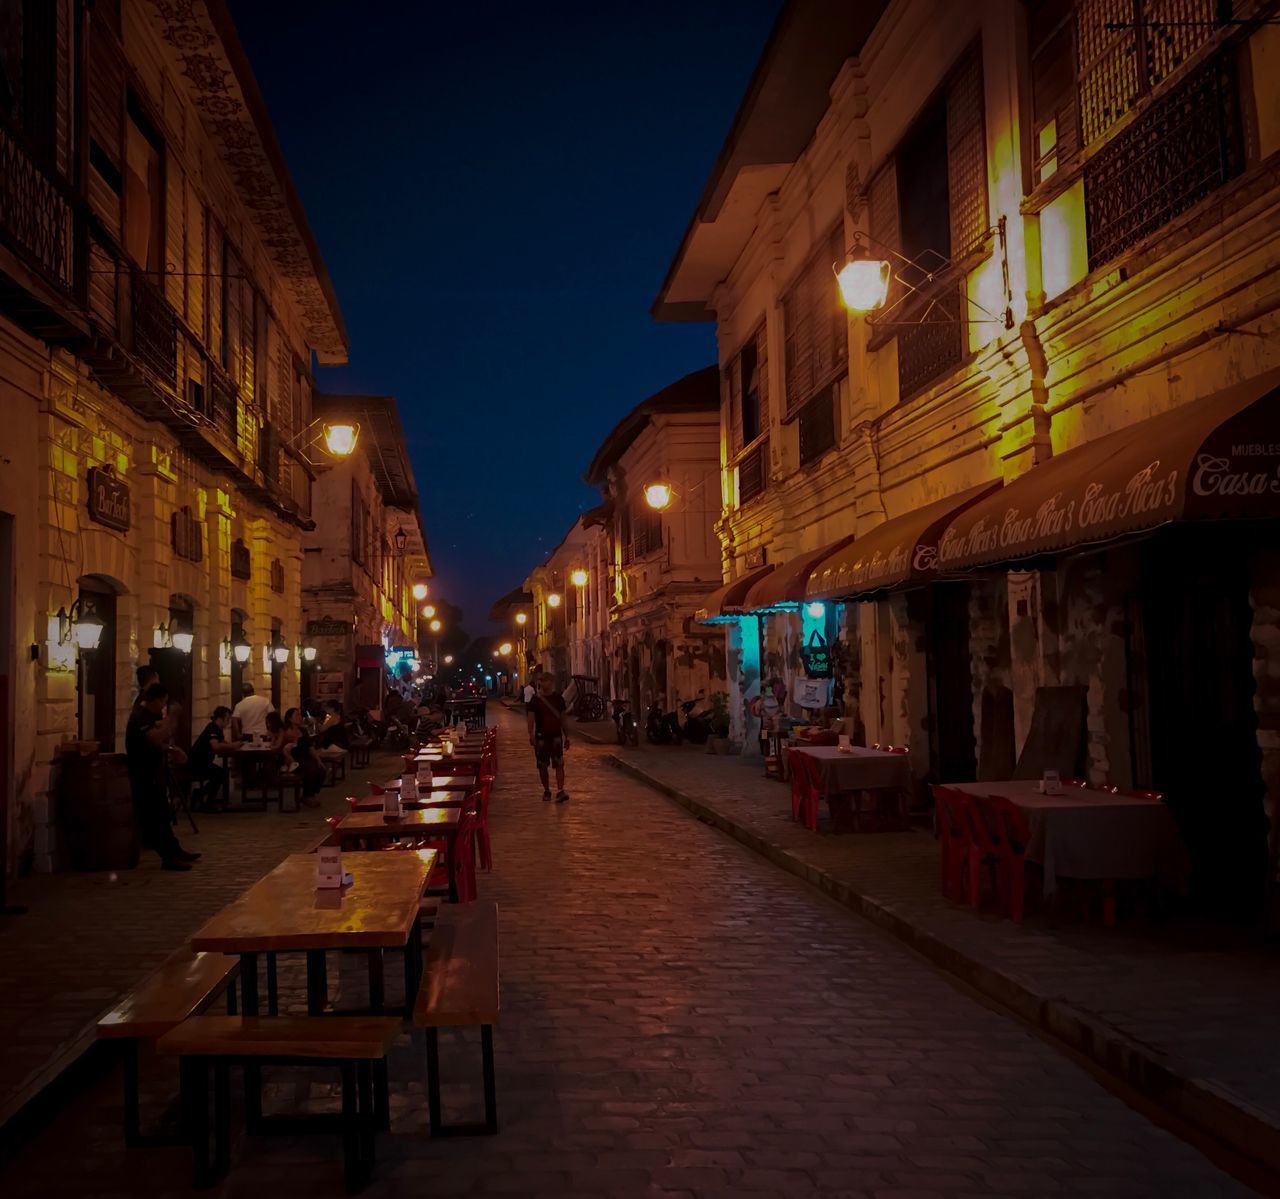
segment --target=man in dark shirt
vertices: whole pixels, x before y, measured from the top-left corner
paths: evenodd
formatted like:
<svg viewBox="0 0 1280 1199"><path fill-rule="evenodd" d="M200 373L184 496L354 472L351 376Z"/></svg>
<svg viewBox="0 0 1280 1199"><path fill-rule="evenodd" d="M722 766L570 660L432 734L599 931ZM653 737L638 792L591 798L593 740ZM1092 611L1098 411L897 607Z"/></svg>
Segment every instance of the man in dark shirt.
<svg viewBox="0 0 1280 1199"><path fill-rule="evenodd" d="M167 691L160 683L151 683L141 695L129 718L125 741L127 762L135 808L140 822L144 844L158 852L165 870L186 871L201 855L183 850L173 831L167 793L167 759L174 728L173 719L166 714Z"/></svg>
<svg viewBox="0 0 1280 1199"><path fill-rule="evenodd" d="M551 800L549 770L554 766L557 787L556 802L566 802L569 797L565 789L564 753L569 744L565 729L566 704L562 695L555 691L553 677L545 672L538 679L537 692L528 707L528 725L531 745L535 748L535 756L540 778L544 788L543 801Z"/></svg>
<svg viewBox="0 0 1280 1199"><path fill-rule="evenodd" d="M204 783L202 805L205 810L221 812L226 810L229 797L229 770L217 761L218 756L234 751L237 745L227 733L232 711L227 706L218 706L214 710L210 721L193 743L188 758L189 772L193 779Z"/></svg>

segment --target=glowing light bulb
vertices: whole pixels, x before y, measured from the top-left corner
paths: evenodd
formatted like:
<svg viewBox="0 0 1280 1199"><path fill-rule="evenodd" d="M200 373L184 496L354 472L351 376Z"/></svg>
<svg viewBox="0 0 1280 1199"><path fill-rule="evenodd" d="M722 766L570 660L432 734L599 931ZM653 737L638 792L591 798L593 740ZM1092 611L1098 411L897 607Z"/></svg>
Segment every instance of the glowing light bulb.
<svg viewBox="0 0 1280 1199"><path fill-rule="evenodd" d="M359 425L349 422L336 422L324 425L323 436L328 453L336 457L347 457L353 453L358 441Z"/></svg>
<svg viewBox="0 0 1280 1199"><path fill-rule="evenodd" d="M653 510L663 510L669 506L674 495L670 484L663 482L658 482L646 486L644 493L646 502Z"/></svg>
<svg viewBox="0 0 1280 1199"><path fill-rule="evenodd" d="M890 274L890 265L887 261L861 258L851 258L835 273L842 299L846 307L852 311L866 313L883 307L887 296Z"/></svg>

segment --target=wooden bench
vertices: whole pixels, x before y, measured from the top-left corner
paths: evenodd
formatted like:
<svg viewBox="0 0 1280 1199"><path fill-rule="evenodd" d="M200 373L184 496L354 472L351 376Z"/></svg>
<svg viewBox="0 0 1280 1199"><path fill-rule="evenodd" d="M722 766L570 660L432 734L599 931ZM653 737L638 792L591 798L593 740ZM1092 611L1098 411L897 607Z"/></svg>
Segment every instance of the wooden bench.
<svg viewBox="0 0 1280 1199"><path fill-rule="evenodd" d="M98 1039L122 1041L123 1051L125 1140L130 1147L172 1143L183 1138L141 1134L139 1104L139 1042L157 1040L186 1019L205 1010L225 990L228 1013L237 1011L235 983L240 969L238 958L216 953L193 953L188 949L174 955L123 998L97 1022Z"/></svg>
<svg viewBox="0 0 1280 1199"><path fill-rule="evenodd" d="M464 905L440 904L428 948L426 968L413 1013L414 1024L425 1029L426 1043L428 1105L432 1135L497 1131L496 1088L494 1065L493 1030L499 1015L498 934L497 904L491 902L474 902ZM438 1030L443 1027L475 1027L481 1028L485 1113L484 1125L443 1125L441 1110Z"/></svg>
<svg viewBox="0 0 1280 1199"><path fill-rule="evenodd" d="M205 1016L182 1021L157 1041L158 1052L180 1058L184 1120L192 1136L195 1186L205 1188L226 1174L230 1165L230 1099L229 1068L238 1065L338 1066L342 1073L342 1110L339 1122L342 1133L345 1183L352 1191L368 1178L374 1162L374 1140L377 1127L387 1127L386 1056L403 1027L396 1017L271 1017ZM288 1122L290 1128L321 1128L333 1123L319 1116ZM213 1075L212 1161L210 1157L209 1075Z"/></svg>

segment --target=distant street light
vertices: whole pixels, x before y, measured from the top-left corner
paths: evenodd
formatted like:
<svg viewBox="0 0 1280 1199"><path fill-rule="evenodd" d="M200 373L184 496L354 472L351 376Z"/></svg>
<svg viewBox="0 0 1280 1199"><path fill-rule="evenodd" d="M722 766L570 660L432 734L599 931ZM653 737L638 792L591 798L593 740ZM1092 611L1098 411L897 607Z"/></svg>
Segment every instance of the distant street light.
<svg viewBox="0 0 1280 1199"><path fill-rule="evenodd" d="M428 627L432 633L439 633L443 626L442 622L438 619L432 619Z"/></svg>
<svg viewBox="0 0 1280 1199"><path fill-rule="evenodd" d="M515 620L517 624L522 626L527 623L528 618L527 613L521 611L516 613Z"/></svg>
<svg viewBox="0 0 1280 1199"><path fill-rule="evenodd" d="M428 593L428 585L423 582L413 584L412 591L413 598L417 601L425 599Z"/></svg>
<svg viewBox="0 0 1280 1199"><path fill-rule="evenodd" d="M548 606L554 609L559 607L561 603L561 597L559 593L553 592L547 596L547 602Z"/></svg>
<svg viewBox="0 0 1280 1199"><path fill-rule="evenodd" d="M336 457L347 457L353 453L357 445L359 433L359 425L351 422L333 422L323 426L323 436L326 448L330 454Z"/></svg>
<svg viewBox="0 0 1280 1199"><path fill-rule="evenodd" d="M444 656L443 661L445 665L452 665L454 660L453 655L449 654Z"/></svg>
<svg viewBox="0 0 1280 1199"><path fill-rule="evenodd" d="M511 653L513 649L513 646L511 642L503 642L499 648L498 652L503 655L507 655Z"/></svg>
<svg viewBox="0 0 1280 1199"><path fill-rule="evenodd" d="M589 578L588 572L585 569L579 568L573 571L570 577L572 582L576 587L581 588L587 585Z"/></svg>
<svg viewBox="0 0 1280 1199"><path fill-rule="evenodd" d="M434 605L428 604L422 608L421 613L424 619L430 620L436 616L437 610Z"/></svg>

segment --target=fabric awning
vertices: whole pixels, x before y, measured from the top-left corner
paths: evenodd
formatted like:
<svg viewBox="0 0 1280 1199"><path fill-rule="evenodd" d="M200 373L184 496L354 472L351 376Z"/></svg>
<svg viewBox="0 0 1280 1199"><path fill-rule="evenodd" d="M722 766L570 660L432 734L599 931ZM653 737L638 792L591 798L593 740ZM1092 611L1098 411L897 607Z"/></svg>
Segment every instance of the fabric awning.
<svg viewBox="0 0 1280 1199"><path fill-rule="evenodd" d="M811 573L821 562L854 540L851 534L817 549L799 554L753 584L743 600L743 608L749 612L767 612L794 609L805 601Z"/></svg>
<svg viewBox="0 0 1280 1199"><path fill-rule="evenodd" d="M944 531L938 549L937 571L946 573L1030 557L1140 532L1176 520L1280 517L1280 371L1273 371L1100 438L1052 458L959 515Z"/></svg>
<svg viewBox="0 0 1280 1199"><path fill-rule="evenodd" d="M817 564L809 577L806 594L807 600L846 599L892 587L924 582L931 578L940 534L957 513L982 499L1000 486L998 479L933 502L886 521Z"/></svg>
<svg viewBox="0 0 1280 1199"><path fill-rule="evenodd" d="M695 621L704 624L727 623L745 612L743 601L753 585L759 580L775 570L774 564L769 564L726 583L708 596L704 606L695 613Z"/></svg>

